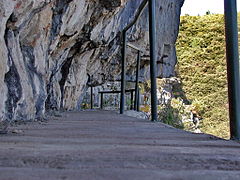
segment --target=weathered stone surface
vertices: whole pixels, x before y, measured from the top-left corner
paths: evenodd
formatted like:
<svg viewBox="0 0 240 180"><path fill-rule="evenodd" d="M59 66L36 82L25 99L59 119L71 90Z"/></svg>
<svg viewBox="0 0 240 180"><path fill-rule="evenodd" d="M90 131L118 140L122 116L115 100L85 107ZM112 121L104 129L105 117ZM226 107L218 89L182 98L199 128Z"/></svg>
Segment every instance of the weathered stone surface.
<svg viewBox="0 0 240 180"><path fill-rule="evenodd" d="M1 95L0 110L0 118L12 120L26 120L43 117L46 111L57 110L61 108L68 110L79 109L81 103L83 98L82 95L85 91L87 87L88 76L92 76L96 86L102 84L110 80L115 80L119 79L120 69L120 32L124 27L133 17L141 1L133 0L116 0L112 1L92 0L6 0L0 0L0 55L1 59L0 68L0 91ZM176 62L175 43L178 31L180 9L184 0L158 0L157 5L158 51L158 64L159 76L166 77L170 76L174 74L174 67ZM141 18L136 26L130 30L128 40L132 43L146 50L144 54L148 54L148 14L146 9ZM132 79L135 52L129 52L128 78ZM142 79L148 78L148 61L142 63Z"/></svg>

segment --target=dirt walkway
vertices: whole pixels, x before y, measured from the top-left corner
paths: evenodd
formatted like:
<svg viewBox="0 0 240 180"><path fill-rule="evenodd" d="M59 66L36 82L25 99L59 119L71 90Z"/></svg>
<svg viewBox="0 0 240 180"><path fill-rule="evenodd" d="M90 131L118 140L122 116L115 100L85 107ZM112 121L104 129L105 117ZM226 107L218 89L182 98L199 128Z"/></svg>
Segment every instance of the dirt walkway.
<svg viewBox="0 0 240 180"><path fill-rule="evenodd" d="M135 180L190 179L192 180L197 179L201 180L210 179L240 179L240 144L230 141L220 140L207 135L202 134L198 135L170 128L160 123L152 123L142 119L138 119L117 114L113 112L99 111L85 111L87 112L67 113L62 117L50 120L47 124L30 123L16 128L24 131L23 133L0 136L0 180L29 180L33 179L50 180L60 179L65 180L69 179L84 180Z"/></svg>

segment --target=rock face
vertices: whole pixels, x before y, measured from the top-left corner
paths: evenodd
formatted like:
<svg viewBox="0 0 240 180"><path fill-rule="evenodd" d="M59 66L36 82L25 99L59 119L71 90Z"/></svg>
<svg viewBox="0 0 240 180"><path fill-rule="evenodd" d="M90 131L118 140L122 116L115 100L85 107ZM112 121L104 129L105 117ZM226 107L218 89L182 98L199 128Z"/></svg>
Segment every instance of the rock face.
<svg viewBox="0 0 240 180"><path fill-rule="evenodd" d="M1 119L15 120L26 120L43 117L46 112L62 109L68 110L79 109L82 99L82 95L86 90L89 76L92 76L95 87L108 81L119 80L121 59L120 32L133 17L141 1L135 0L24 0L0 0L0 55L1 59L0 68L0 90L1 94L0 111L0 115ZM174 67L176 62L175 43L178 32L180 10L184 0L157 0L157 6L158 64L159 76L164 77L174 75ZM148 54L148 13L146 9L138 23L131 29L127 40L146 50L144 54ZM129 50L129 59L128 72L129 78L132 78L135 52ZM147 60L142 62L142 74L145 78L148 71Z"/></svg>

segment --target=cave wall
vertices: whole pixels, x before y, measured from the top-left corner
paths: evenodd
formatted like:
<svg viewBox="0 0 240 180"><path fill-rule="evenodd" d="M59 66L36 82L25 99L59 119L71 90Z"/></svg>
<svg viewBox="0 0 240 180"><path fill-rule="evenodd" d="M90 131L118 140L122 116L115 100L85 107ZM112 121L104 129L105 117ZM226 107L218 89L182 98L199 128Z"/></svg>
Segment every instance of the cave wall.
<svg viewBox="0 0 240 180"><path fill-rule="evenodd" d="M68 110L75 110L79 109L83 98L82 94L86 91L89 76L92 76L95 86L100 85L108 81L120 80L120 67L121 61L120 32L133 17L141 1L135 0L22 0L0 0L0 91L1 95L0 108L0 115L1 119L15 120L28 120L38 118L42 118L47 112L54 111L61 109ZM174 69L176 61L175 44L178 32L180 10L184 0L157 0L157 25L158 47L158 75L161 77L166 77L174 75ZM131 28L128 38L130 42L145 49L145 54L148 54L149 45L148 42L148 12L147 8L135 27ZM128 57L128 78L132 78L134 63L135 52L129 50ZM148 61L142 63L141 75L145 78L148 76Z"/></svg>

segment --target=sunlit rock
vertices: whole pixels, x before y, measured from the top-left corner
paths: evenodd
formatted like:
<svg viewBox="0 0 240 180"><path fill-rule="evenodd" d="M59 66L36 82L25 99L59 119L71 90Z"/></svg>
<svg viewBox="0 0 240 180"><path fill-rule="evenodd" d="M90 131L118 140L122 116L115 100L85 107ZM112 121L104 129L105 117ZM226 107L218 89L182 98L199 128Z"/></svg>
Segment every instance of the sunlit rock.
<svg viewBox="0 0 240 180"><path fill-rule="evenodd" d="M26 120L43 117L47 111L55 111L61 108L67 110L74 110L79 109L83 98L82 96L87 88L87 83L89 76L92 76L95 86L103 84L108 81L120 80L121 48L121 31L133 17L141 1L135 0L116 0L112 1L106 0L9 0L0 0L0 55L1 59L0 68L0 91L1 95L0 110L0 117L12 120ZM166 77L174 75L174 69L176 61L175 43L178 32L180 10L183 0L158 0L157 7L158 67L158 75L162 77ZM136 26L129 30L128 41L145 50L143 54L148 55L149 46L148 39L148 13L146 9ZM136 52L128 51L128 79L133 78ZM142 63L141 76L143 80L149 77L148 62L146 58Z"/></svg>

